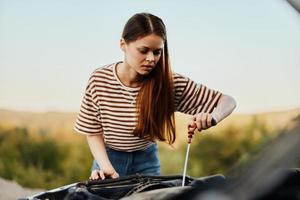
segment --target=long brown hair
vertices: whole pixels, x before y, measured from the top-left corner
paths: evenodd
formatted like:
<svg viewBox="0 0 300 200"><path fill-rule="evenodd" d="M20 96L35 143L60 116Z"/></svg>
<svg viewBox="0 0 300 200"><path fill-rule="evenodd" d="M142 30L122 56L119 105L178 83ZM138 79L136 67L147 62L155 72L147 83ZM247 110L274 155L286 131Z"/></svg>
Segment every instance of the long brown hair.
<svg viewBox="0 0 300 200"><path fill-rule="evenodd" d="M165 26L162 20L158 17L149 13L137 13L128 20L124 28L122 35L123 38L127 44L147 35L154 34L161 37L164 41L164 47L160 58L156 66L143 80L137 99L137 107L138 121L135 129L133 135L153 141L157 139L161 141L166 141L170 144L174 143L176 138L175 131L175 125L174 114L175 110L174 105L174 94L172 70L170 66L167 41L166 30Z"/></svg>

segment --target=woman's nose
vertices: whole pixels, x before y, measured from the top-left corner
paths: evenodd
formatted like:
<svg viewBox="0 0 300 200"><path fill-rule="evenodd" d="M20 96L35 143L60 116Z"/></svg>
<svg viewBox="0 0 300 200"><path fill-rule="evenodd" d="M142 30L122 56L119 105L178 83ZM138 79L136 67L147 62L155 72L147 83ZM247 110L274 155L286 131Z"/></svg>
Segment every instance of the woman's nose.
<svg viewBox="0 0 300 200"><path fill-rule="evenodd" d="M150 62L154 61L154 56L153 52L149 52L147 55L146 60Z"/></svg>

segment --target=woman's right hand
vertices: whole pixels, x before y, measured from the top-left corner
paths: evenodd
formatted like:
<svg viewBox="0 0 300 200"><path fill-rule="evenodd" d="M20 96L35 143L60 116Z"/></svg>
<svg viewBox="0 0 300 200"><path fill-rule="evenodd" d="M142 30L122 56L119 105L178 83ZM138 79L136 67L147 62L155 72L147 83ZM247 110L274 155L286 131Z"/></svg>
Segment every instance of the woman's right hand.
<svg viewBox="0 0 300 200"><path fill-rule="evenodd" d="M111 170L93 170L90 177L88 178L91 180L95 180L100 179L102 180L106 178L113 178L111 179L118 178L119 176L119 174L113 169L109 169Z"/></svg>

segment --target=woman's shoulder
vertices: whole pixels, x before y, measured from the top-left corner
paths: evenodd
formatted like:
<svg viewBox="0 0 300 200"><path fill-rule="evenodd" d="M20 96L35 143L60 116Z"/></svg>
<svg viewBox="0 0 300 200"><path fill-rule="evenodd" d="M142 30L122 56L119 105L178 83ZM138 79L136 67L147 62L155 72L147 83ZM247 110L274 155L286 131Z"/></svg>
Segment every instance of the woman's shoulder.
<svg viewBox="0 0 300 200"><path fill-rule="evenodd" d="M179 82L186 82L190 80L188 77L178 73L174 72L173 73L173 79L175 84Z"/></svg>
<svg viewBox="0 0 300 200"><path fill-rule="evenodd" d="M114 66L115 66L117 62L112 63L108 64L98 67L91 73L90 78L96 78L113 79L114 75Z"/></svg>
<svg viewBox="0 0 300 200"><path fill-rule="evenodd" d="M99 81L114 80L114 76L113 69L116 63L110 63L112 64L107 64L100 67L98 67L90 74L89 83L91 83L95 81Z"/></svg>
<svg viewBox="0 0 300 200"><path fill-rule="evenodd" d="M92 73L92 75L97 74L102 74L104 73L109 74L113 73L113 65L114 67L115 63L109 63L111 64L107 64L96 68Z"/></svg>

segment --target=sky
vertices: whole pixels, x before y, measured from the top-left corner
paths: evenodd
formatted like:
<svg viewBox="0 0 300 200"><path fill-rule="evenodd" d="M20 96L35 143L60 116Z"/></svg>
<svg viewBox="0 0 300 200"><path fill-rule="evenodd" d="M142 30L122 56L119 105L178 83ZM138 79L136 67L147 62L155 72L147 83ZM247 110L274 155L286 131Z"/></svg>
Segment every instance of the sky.
<svg viewBox="0 0 300 200"><path fill-rule="evenodd" d="M57 111L78 112L88 79L93 70L104 65L123 60L123 54L119 47L119 42L123 28L129 17L139 12L149 12L162 18L166 25L171 64L174 71L190 78L198 83L220 91L235 98L237 104L236 113L250 113L276 111L296 108L300 107L300 55L300 16L285 0L230 0L226 1L208 0L197 1L193 0L178 1L174 0L154 0L150 1L142 0L113 0L109 1L93 0L86 1L78 0L49 1L31 0L24 1L16 0L0 0L0 108L27 111Z"/></svg>

